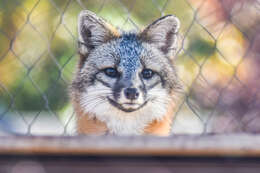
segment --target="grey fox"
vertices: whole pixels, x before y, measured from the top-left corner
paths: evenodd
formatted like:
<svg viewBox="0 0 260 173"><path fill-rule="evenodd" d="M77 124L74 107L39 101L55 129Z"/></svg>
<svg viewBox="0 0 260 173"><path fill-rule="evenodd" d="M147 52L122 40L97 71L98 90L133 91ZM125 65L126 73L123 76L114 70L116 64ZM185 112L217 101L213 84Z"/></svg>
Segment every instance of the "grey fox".
<svg viewBox="0 0 260 173"><path fill-rule="evenodd" d="M83 11L79 14L78 25L79 42L78 49L80 58L76 74L71 86L71 99L77 116L77 130L79 134L103 134L132 135L152 134L155 135L169 135L173 116L175 108L175 97L177 92L180 87L175 68L173 64L173 60L177 47L177 35L180 24L179 20L174 15L169 15L162 17L155 21L139 33L133 32L124 32L120 33L111 25L103 19L98 17L93 13L89 11Z"/></svg>

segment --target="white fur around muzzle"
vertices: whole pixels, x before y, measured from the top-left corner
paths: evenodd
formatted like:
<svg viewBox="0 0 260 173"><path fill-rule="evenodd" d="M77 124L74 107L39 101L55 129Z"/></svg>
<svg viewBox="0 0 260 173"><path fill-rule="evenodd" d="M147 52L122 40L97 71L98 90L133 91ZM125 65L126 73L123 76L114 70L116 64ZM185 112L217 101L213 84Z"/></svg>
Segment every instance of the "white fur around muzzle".
<svg viewBox="0 0 260 173"><path fill-rule="evenodd" d="M131 112L125 112L121 110L110 104L108 100L107 101L107 96L111 96L113 91L109 88L101 84L97 84L94 86L88 87L86 92L81 95L80 100L80 104L85 113L87 113L93 117L89 118L96 118L101 121L105 123L110 133L120 135L139 135L143 134L146 126L150 123L155 120L161 120L167 111L167 106L169 103L170 98L169 97L165 90L160 87L154 88L148 91L148 98L151 98L146 105L138 110Z"/></svg>

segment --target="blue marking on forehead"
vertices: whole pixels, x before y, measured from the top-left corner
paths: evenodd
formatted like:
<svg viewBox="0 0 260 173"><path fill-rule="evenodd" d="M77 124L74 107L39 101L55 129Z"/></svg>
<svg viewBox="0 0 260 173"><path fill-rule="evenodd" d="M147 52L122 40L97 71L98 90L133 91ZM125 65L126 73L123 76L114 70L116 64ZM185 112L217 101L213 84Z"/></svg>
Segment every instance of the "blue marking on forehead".
<svg viewBox="0 0 260 173"><path fill-rule="evenodd" d="M118 51L120 58L120 62L119 66L121 66L123 70L124 76L127 79L131 79L136 72L137 69L140 65L140 56L142 48L141 42L138 40L136 35L134 34L124 34L120 39L119 47Z"/></svg>

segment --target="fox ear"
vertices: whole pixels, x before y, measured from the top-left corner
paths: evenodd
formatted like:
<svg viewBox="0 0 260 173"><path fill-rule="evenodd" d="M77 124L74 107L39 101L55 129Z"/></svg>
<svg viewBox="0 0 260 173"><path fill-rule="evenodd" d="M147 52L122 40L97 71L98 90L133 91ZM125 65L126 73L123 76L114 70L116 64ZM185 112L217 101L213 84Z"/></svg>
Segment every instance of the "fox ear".
<svg viewBox="0 0 260 173"><path fill-rule="evenodd" d="M169 15L162 17L155 21L144 29L143 32L141 32L140 36L142 40L149 43L154 45L165 54L169 57L173 57L176 52L177 46L177 35L180 25L179 19L176 17L172 15Z"/></svg>
<svg viewBox="0 0 260 173"><path fill-rule="evenodd" d="M109 24L104 20L103 19L98 17L97 15L92 12L85 10L80 12L78 19L78 25L79 43L78 47L79 49L79 53L82 55L86 55L93 49L97 46L98 46L110 40L118 35L117 31Z"/></svg>

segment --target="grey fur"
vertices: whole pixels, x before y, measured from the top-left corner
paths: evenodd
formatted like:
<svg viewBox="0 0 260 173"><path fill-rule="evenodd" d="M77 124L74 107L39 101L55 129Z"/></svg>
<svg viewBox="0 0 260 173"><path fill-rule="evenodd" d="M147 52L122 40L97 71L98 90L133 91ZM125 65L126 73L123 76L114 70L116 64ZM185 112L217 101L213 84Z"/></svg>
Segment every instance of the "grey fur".
<svg viewBox="0 0 260 173"><path fill-rule="evenodd" d="M157 86L171 95L175 90L179 88L178 80L175 68L173 64L172 58L177 47L177 34L179 27L179 21L176 17L171 15L163 17L154 22L150 25L141 33L124 33L120 36L116 36L107 28L108 24L102 19L98 17L93 13L88 11L82 11L79 16L79 23L78 27L79 37L79 52L81 56L81 59L78 70L73 81L71 88L73 100L77 100L79 95L86 92L89 86L94 86L98 83L101 83L114 92L114 100L117 102L121 95L121 91L125 88L130 87L136 87L141 94L144 102L145 101L150 89ZM110 67L117 69L121 76L120 78L111 78L105 75L103 70ZM141 73L144 68L153 70L155 73L151 79L147 80L142 78Z"/></svg>

